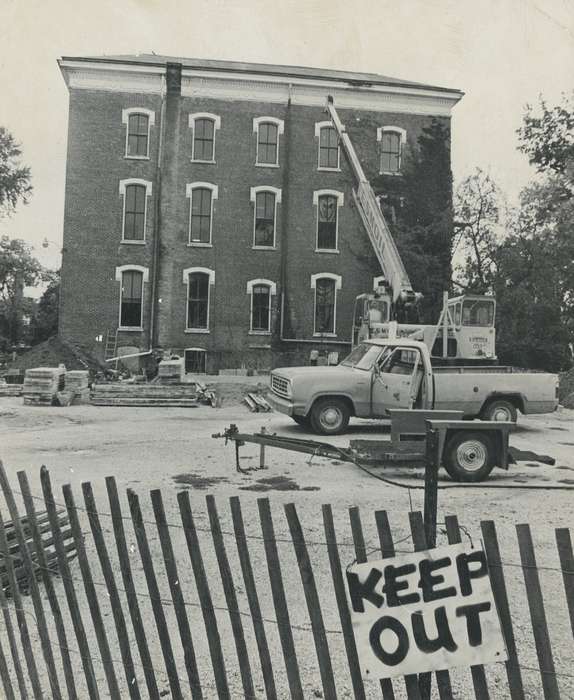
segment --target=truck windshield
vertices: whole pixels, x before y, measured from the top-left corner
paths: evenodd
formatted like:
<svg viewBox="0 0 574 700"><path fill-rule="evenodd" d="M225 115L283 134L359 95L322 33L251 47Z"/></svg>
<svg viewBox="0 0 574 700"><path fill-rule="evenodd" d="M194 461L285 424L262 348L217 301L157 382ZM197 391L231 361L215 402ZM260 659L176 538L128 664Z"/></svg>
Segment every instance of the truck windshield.
<svg viewBox="0 0 574 700"><path fill-rule="evenodd" d="M494 302L491 300L467 300L463 303L462 318L462 322L464 326L472 326L489 327L493 325L494 319Z"/></svg>
<svg viewBox="0 0 574 700"><path fill-rule="evenodd" d="M355 348L340 364L363 370L370 370L374 363L381 353L382 348L380 346L367 343L362 343Z"/></svg>

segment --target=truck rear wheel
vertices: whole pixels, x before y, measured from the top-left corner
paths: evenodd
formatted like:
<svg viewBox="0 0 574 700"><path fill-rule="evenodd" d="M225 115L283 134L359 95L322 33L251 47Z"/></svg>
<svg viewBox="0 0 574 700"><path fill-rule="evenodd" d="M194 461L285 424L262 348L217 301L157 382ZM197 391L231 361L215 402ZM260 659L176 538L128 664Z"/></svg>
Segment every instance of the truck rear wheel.
<svg viewBox="0 0 574 700"><path fill-rule="evenodd" d="M486 479L494 467L495 455L493 444L489 436L481 432L462 431L454 434L447 444L444 455L444 467L453 480L461 482L478 482Z"/></svg>
<svg viewBox="0 0 574 700"><path fill-rule="evenodd" d="M344 432L348 425L350 416L350 411L346 402L341 399L325 397L315 402L311 411L311 426L316 433L328 435L334 435Z"/></svg>
<svg viewBox="0 0 574 700"><path fill-rule="evenodd" d="M482 420L493 421L512 422L517 423L517 409L508 399L495 399L488 403L482 411L480 416Z"/></svg>

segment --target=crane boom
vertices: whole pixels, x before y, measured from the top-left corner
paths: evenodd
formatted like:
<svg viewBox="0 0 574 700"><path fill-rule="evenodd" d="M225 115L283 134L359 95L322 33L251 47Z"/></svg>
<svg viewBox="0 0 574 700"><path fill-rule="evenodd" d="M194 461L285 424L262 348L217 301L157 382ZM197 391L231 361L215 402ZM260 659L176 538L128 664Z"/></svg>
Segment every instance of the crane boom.
<svg viewBox="0 0 574 700"><path fill-rule="evenodd" d="M365 174L349 136L337 113L331 96L329 96L326 109L330 116L349 161L357 182L357 187L353 191L353 197L384 275L389 284L393 301L413 302L416 296L412 287L396 245L376 198L373 190Z"/></svg>

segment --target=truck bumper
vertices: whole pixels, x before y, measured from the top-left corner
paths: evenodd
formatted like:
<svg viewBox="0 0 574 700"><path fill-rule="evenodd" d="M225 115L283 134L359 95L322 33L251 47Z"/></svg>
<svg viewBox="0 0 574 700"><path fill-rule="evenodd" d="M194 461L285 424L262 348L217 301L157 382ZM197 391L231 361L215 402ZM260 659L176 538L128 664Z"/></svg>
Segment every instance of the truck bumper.
<svg viewBox="0 0 574 700"><path fill-rule="evenodd" d="M272 393L268 393L267 400L274 410L285 414L289 416L298 415L305 415L305 406L299 406L294 404L291 400L279 397Z"/></svg>

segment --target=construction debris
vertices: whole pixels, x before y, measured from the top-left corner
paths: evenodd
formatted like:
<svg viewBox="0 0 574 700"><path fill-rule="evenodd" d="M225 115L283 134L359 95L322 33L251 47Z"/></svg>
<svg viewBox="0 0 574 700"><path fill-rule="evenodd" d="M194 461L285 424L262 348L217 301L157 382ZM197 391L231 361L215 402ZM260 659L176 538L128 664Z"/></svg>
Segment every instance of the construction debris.
<svg viewBox="0 0 574 700"><path fill-rule="evenodd" d="M40 367L26 370L23 388L24 405L53 405L56 401L57 393L63 391L65 386L65 380L66 370L64 366L54 368L46 367Z"/></svg>
<svg viewBox="0 0 574 700"><path fill-rule="evenodd" d="M247 405L251 412L268 412L272 410L270 405L265 398L255 393L248 393L243 400Z"/></svg>
<svg viewBox="0 0 574 700"><path fill-rule="evenodd" d="M185 371L183 358L173 357L172 358L161 360L158 365L158 374L156 379L157 383L164 384L179 384L183 383Z"/></svg>

